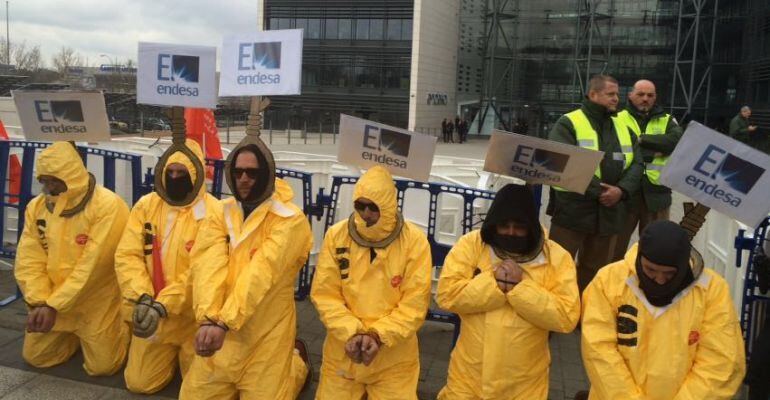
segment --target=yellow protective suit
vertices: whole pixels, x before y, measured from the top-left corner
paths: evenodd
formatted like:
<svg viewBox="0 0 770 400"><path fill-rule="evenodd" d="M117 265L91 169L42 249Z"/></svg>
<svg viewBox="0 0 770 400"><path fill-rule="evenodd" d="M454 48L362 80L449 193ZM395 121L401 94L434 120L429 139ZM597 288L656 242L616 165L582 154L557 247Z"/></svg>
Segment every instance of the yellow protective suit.
<svg viewBox="0 0 770 400"><path fill-rule="evenodd" d="M180 399L273 399L280 400L296 398L308 373L306 365L294 350L296 327L296 313L294 301L294 285L297 274L306 261L312 245L312 234L309 223L302 211L292 203L293 193L290 185L276 178L274 194L255 209L244 222L241 206L233 197L223 201L206 217L192 254L194 283L193 296L195 316L198 323L206 323L208 318L226 323L230 330L226 333L223 347L211 358L196 357L182 384Z"/></svg>
<svg viewBox="0 0 770 400"><path fill-rule="evenodd" d="M89 375L112 375L120 369L125 359L129 338L127 326L120 319L120 294L114 270L114 253L128 216L128 207L118 195L99 185L87 171L75 147L67 142L57 142L42 152L37 160L37 174L53 176L65 182L68 190L55 197L39 195L28 204L25 214L25 224L17 250L14 273L25 300L31 306L47 305L57 310L55 325L49 333L25 333L23 357L30 364L39 368L52 366L65 362L81 347L84 355L84 368Z"/></svg>
<svg viewBox="0 0 770 400"><path fill-rule="evenodd" d="M370 400L394 399L401 400L415 399L420 367L416 332L423 324L429 304L432 266L430 248L425 233L413 224L405 221L398 237L385 248L363 247L353 240L348 230L348 219L333 225L326 233L312 284L311 297L327 330L323 351L323 359L316 399L327 400L361 399L365 392ZM355 188L353 199L364 197L374 202L380 208L380 220L368 229L358 213L353 214L357 232L366 240L379 241L389 236L396 226L398 221L396 191L390 174L383 167L374 167L362 176ZM371 365L355 364L345 354L344 345L353 335L370 331L377 333L382 341L382 346ZM371 251L377 254L371 261Z"/></svg>
<svg viewBox="0 0 770 400"><path fill-rule="evenodd" d="M731 399L740 386L745 373L744 343L728 286L724 279L710 269L696 268L704 272L695 275L695 282L678 295L670 305L662 308L654 307L647 301L638 285L635 264L638 245L634 245L622 260L602 268L583 294L582 341L582 356L591 385L589 399L700 400Z"/></svg>
<svg viewBox="0 0 770 400"><path fill-rule="evenodd" d="M204 185L191 205L183 207L171 206L154 192L142 197L132 209L126 229L115 254L115 268L127 311L124 317L129 317L135 301L143 294L148 294L165 307L169 317L162 319L154 337L146 339L132 336L127 365L124 374L126 385L130 391L140 393L154 393L166 386L174 376L177 357L183 377L188 369L194 354L193 342L198 325L192 312L192 281L190 271L190 253L207 211L215 208L218 200L206 192ZM162 264L165 286L159 293L155 293L152 282L153 272L153 249L153 235L161 246ZM179 151L170 156L167 164L179 163L186 167L194 183L197 173L188 157ZM187 139L186 144L205 166L202 151L196 142Z"/></svg>
<svg viewBox="0 0 770 400"><path fill-rule="evenodd" d="M450 359L447 384L439 394L438 399L455 400L487 399L510 400L546 399L548 394L550 357L548 341L550 331L566 333L574 329L580 317L580 305L574 262L569 253L554 241L546 240L540 254L530 262L520 264L524 272L523 280L505 294L498 288L493 270L501 261L490 246L482 242L479 229L462 236L448 254L441 272L436 299L441 308L458 314L462 321L461 333Z"/></svg>

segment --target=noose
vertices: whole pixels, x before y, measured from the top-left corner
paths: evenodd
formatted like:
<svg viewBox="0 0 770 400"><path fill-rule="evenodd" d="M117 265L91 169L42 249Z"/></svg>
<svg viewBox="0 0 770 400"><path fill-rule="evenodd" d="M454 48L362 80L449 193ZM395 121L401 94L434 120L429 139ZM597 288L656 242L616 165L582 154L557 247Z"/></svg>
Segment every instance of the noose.
<svg viewBox="0 0 770 400"><path fill-rule="evenodd" d="M699 203L686 202L683 204L684 210L684 215L679 225L686 230L688 237L691 242L705 222L705 218L711 208ZM691 246L691 258L694 258L695 265L703 265L703 258L699 251L696 250L694 246Z"/></svg>
<svg viewBox="0 0 770 400"><path fill-rule="evenodd" d="M197 156L185 145L186 137L186 130L184 112L184 107L173 107L168 110L167 114L171 120L172 132L172 144L163 154L156 164L154 171L154 184L156 193L166 202L173 206L186 206L192 203L195 199L205 183L205 170L203 165ZM186 197L179 201L171 199L163 182L164 170L170 156L176 152L180 152L186 156L191 161L196 172L196 176L192 191L188 193Z"/></svg>
<svg viewBox="0 0 770 400"><path fill-rule="evenodd" d="M249 114L247 120L246 132L245 136L230 153L227 158L225 168L225 177L229 187L234 191L236 187L231 169L234 168L235 159L234 158L240 148L250 145L256 146L268 165L260 165L259 168L274 168L275 164L274 158L272 153L260 137L263 126L263 119L262 114L271 103L269 99L264 97L259 96L251 98ZM265 189L259 198L251 201L257 205L273 194L275 184L274 179L269 179L265 184Z"/></svg>

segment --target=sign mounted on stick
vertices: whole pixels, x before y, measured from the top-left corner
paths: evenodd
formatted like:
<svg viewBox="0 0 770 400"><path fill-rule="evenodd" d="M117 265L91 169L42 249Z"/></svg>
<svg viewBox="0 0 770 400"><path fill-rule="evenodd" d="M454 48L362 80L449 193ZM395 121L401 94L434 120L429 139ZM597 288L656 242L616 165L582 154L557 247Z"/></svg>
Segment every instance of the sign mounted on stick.
<svg viewBox="0 0 770 400"><path fill-rule="evenodd" d="M303 40L303 30L299 29L287 30L264 31L252 34L240 35L229 35L224 37L222 56L219 95L225 96L298 95L301 91L302 54Z"/></svg>
<svg viewBox="0 0 770 400"><path fill-rule="evenodd" d="M583 194L591 181L604 153L539 138L496 130L491 137L483 171L505 175L521 179L533 184L544 184Z"/></svg>
<svg viewBox="0 0 770 400"><path fill-rule="evenodd" d="M208 46L181 45L153 43L139 43L137 82L137 102L141 104L203 108L215 108L217 103L216 82L216 48Z"/></svg>
<svg viewBox="0 0 770 400"><path fill-rule="evenodd" d="M770 212L770 156L696 122L691 122L661 174L661 182L672 189L689 197L696 201L752 227L757 227Z"/></svg>
<svg viewBox="0 0 770 400"><path fill-rule="evenodd" d="M437 138L346 115L341 115L339 132L338 161L363 168L370 168L378 165L387 168L392 174L424 182L429 180L432 163L436 147Z"/></svg>
<svg viewBox="0 0 770 400"><path fill-rule="evenodd" d="M94 142L110 140L110 132L104 98L102 91L35 91L15 90L12 94L24 135L27 140L51 141L81 141Z"/></svg>

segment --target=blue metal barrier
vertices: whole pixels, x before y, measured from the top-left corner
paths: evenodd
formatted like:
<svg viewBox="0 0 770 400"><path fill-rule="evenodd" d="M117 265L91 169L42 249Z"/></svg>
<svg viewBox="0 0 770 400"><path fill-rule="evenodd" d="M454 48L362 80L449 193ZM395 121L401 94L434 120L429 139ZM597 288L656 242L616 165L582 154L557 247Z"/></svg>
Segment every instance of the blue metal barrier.
<svg viewBox="0 0 770 400"><path fill-rule="evenodd" d="M745 273L744 289L740 315L741 325L745 343L747 360L750 357L753 344L763 325L767 328L768 321L764 321L764 311L766 307L770 307L770 295L761 295L758 290L759 283L758 274L755 264L755 257L762 247L766 240L770 240L768 236L770 232L770 218L766 218L755 230L752 238L745 238L745 230L740 230L735 241L735 245L737 257L736 266L741 268L742 252L747 249L749 253L747 267Z"/></svg>
<svg viewBox="0 0 770 400"><path fill-rule="evenodd" d="M436 241L436 227L438 215L438 203L439 195L446 194L461 196L463 201L462 234L467 233L473 229L473 205L475 200L479 199L494 200L495 192L445 184L417 182L413 181L396 179L395 183L397 190L398 205L399 209L403 209L405 192L410 189L426 190L430 195L428 227L427 237L431 248L432 259L434 267L442 266L451 246ZM359 178L348 176L333 176L330 200L325 226L325 231L334 224L337 205L338 204L340 187L344 185L355 185ZM453 344L458 339L460 330L460 319L456 314L437 309L429 309L427 316L428 320L454 324L454 331Z"/></svg>
<svg viewBox="0 0 770 400"><path fill-rule="evenodd" d="M5 224L6 208L16 208L18 213L17 234L17 241L23 230L26 207L32 199L32 189L34 166L36 160L35 155L36 150L47 148L50 144L46 142L22 141L0 141L0 201L0 236L5 232ZM88 147L77 147L86 165L88 153L103 158L104 181L103 185L114 192L115 186L116 160L123 160L131 163L132 181L132 202L136 202L143 194L141 175L141 156ZM7 168L11 148L17 148L22 150L21 190L18 196L14 196L6 192ZM16 255L15 247L6 247L0 242L0 257L14 259ZM17 293L0 301L0 307L5 306L22 297L17 287ZM18 198L18 203L12 203L13 199Z"/></svg>

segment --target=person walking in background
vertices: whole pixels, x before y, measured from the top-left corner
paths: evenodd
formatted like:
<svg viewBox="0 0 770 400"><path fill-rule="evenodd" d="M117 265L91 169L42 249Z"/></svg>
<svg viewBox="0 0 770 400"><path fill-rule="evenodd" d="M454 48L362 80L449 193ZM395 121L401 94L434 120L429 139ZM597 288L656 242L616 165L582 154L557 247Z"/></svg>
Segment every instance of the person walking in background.
<svg viewBox="0 0 770 400"><path fill-rule="evenodd" d="M444 143L448 143L448 129L447 120L448 119L444 118L441 124L442 134L442 138Z"/></svg>
<svg viewBox="0 0 770 400"><path fill-rule="evenodd" d="M453 137L455 129L455 126L451 119L447 121L447 136L450 143L454 143L454 139Z"/></svg>

